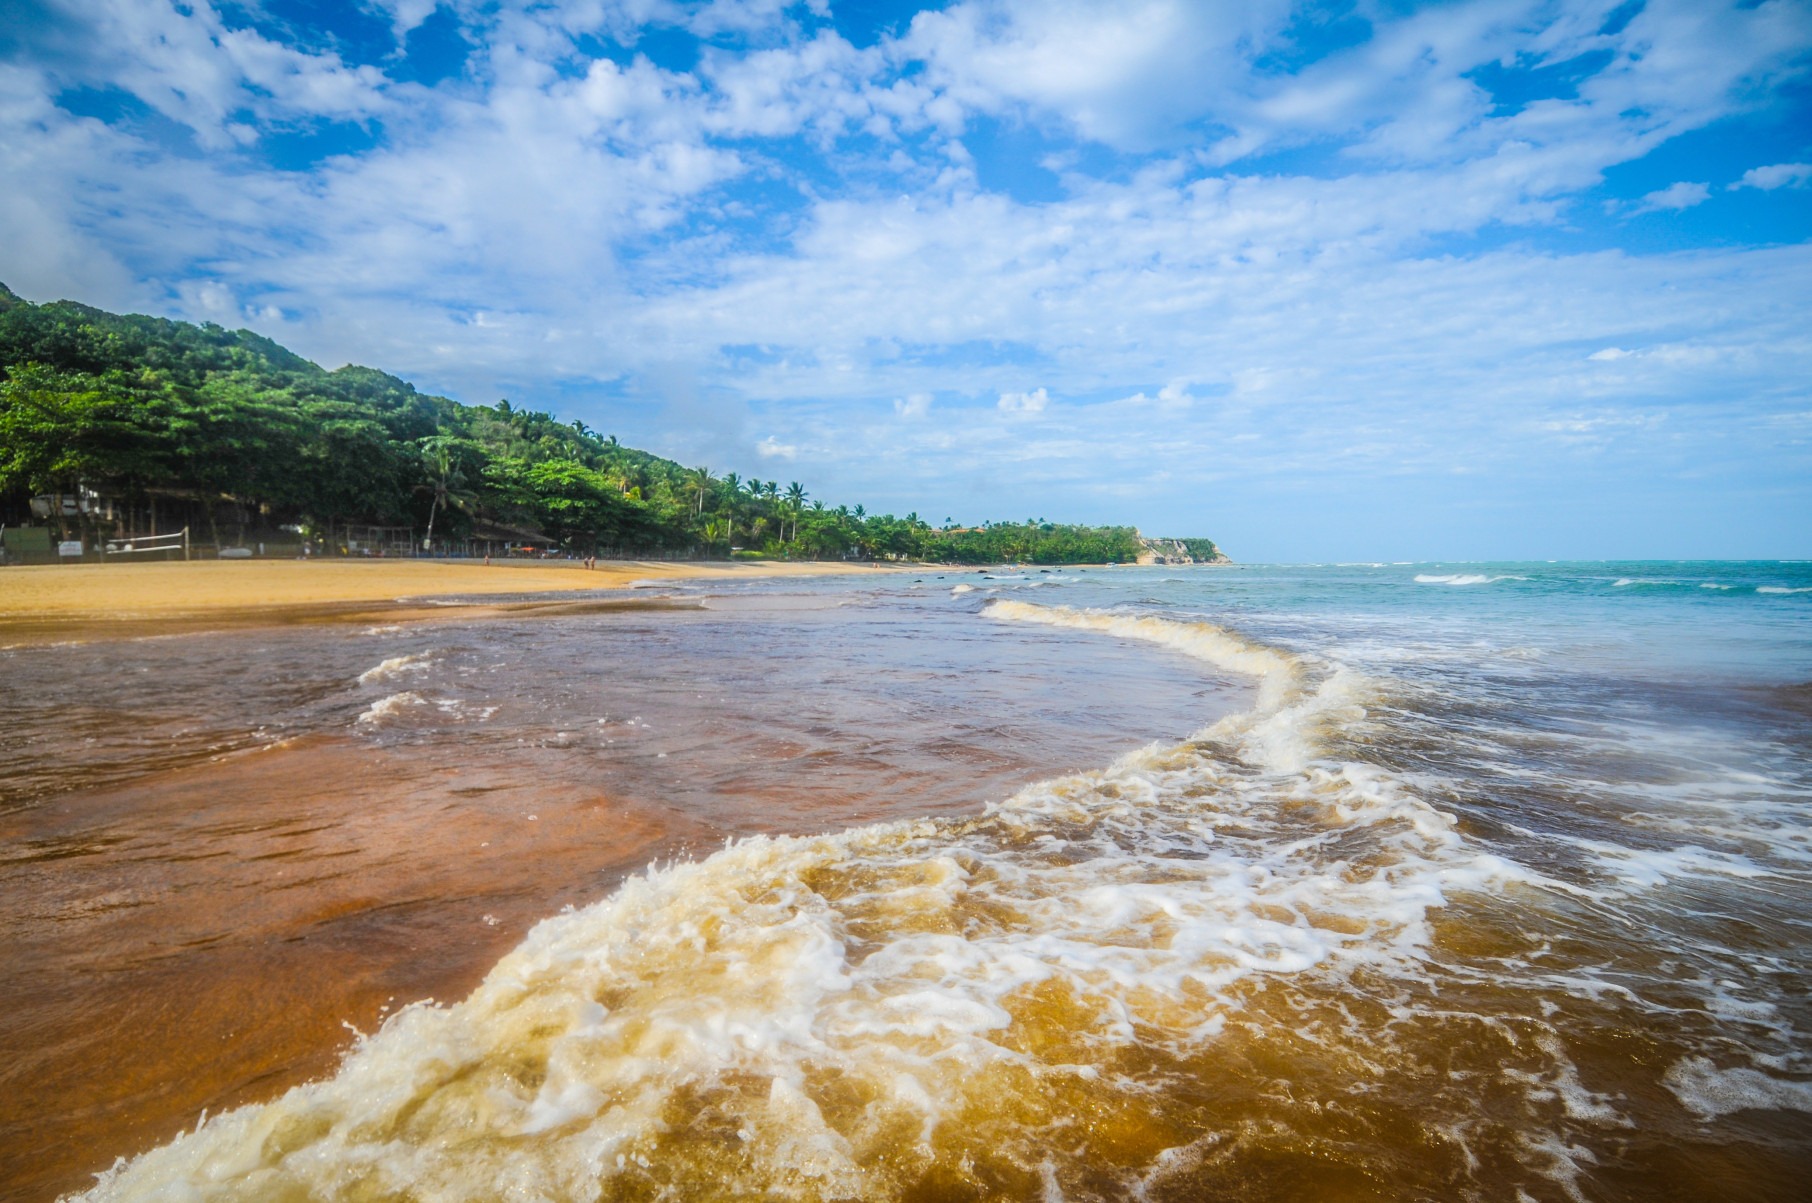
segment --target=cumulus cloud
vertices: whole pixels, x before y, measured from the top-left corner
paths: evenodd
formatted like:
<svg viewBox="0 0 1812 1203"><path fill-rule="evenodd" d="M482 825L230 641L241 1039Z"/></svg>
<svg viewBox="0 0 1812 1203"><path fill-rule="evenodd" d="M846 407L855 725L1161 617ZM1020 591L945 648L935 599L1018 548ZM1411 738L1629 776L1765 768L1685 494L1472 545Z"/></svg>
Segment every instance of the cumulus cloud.
<svg viewBox="0 0 1812 1203"><path fill-rule="evenodd" d="M1731 185L1732 190L1748 188L1770 191L1781 188L1800 188L1812 183L1812 164L1798 163L1785 163L1750 169L1735 183Z"/></svg>
<svg viewBox="0 0 1812 1203"><path fill-rule="evenodd" d="M1357 10L1345 37L1328 40L1286 0L1233 6L1150 0L1112 10L1071 0L958 0L863 48L828 22L825 5L688 0L457 1L440 6L473 49L458 78L429 88L401 71L403 39L435 10L423 0L374 0L398 45L364 59L203 0L85 0L0 61L0 175L32 186L0 190L0 277L23 293L253 326L326 363L373 362L462 397L558 406L671 454L795 460L828 490L884 474L904 511L928 494L984 497L1001 464L1022 464L1021 487L1078 500L1077 516L1135 520L1146 503L1189 530L1206 473L1233 473L1252 496L1296 473L1410 476L1460 462L1513 475L1583 410L1667 412L1666 438L1706 428L1734 447L1778 408L1802 410L1812 270L1803 245L1751 250L1726 240L1676 255L1636 254L1572 231L1578 213L1604 204L1621 214L1737 203L1692 180L1634 197L1604 182L1671 138L1773 104L1812 46L1812 11L1798 4L1654 0L1610 33L1611 0L1560 6L1536 0ZM668 393L683 391L735 409L737 428L709 447ZM1812 169L1789 162L1753 169L1730 188L1804 187ZM1656 430L1638 425L1615 445L1670 455ZM651 30L667 41L700 35L694 56L652 54ZM1756 436L1754 456L1789 468L1790 450ZM297 164L282 149L313 136L324 148ZM1726 421L1697 426L1715 398Z"/></svg>
<svg viewBox="0 0 1812 1203"><path fill-rule="evenodd" d="M997 406L1002 413L1022 415L1035 415L1043 412L1050 403L1046 388L1041 387L1031 392L1007 392L1000 395Z"/></svg>
<svg viewBox="0 0 1812 1203"><path fill-rule="evenodd" d="M1664 211L1678 211L1700 205L1710 198L1710 188L1706 183L1682 181L1644 195L1632 210L1637 214Z"/></svg>

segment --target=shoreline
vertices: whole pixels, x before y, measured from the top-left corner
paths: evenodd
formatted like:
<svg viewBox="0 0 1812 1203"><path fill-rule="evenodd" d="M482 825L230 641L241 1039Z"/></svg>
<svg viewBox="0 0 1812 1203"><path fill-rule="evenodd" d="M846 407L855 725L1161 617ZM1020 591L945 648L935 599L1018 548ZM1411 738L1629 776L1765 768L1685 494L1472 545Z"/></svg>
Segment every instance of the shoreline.
<svg viewBox="0 0 1812 1203"><path fill-rule="evenodd" d="M408 611L448 621L359 633L351 614L402 614L348 602L325 627L218 637L190 648L152 640L21 651L10 660L21 697L34 697L28 738L60 731L62 743L32 745L63 774L0 820L0 835L21 853L1 876L19 950L0 1008L30 1054L0 1073L16 1104L0 1134L0 1198L37 1203L89 1186L106 1158L152 1151L213 1116L338 1074L351 1038L419 999L464 1000L541 921L606 899L637 873L759 834L809 836L913 818L965 818L1032 782L1109 763L1162 729L1161 716L1203 706L1200 670L1101 643L1051 659L1043 632L986 627L993 654L951 674L942 638L896 639L900 618L863 608L623 615L624 622L541 623L539 617L608 609L692 610L687 599L554 593ZM98 715L84 685L110 673L122 684ZM382 708L406 690L467 705ZM942 609L917 631L950 634L970 619ZM1052 699L1078 671L1097 686ZM275 741L233 740L234 732L270 729Z"/></svg>
<svg viewBox="0 0 1812 1203"><path fill-rule="evenodd" d="M575 561L477 563L466 560L319 560L17 566L0 571L0 648L93 638L130 638L266 626L352 622L402 623L452 617L574 613L581 610L683 608L685 603L657 598L561 598L565 594L626 590L639 582L804 577L924 570L918 565L773 561L600 561L594 571Z"/></svg>

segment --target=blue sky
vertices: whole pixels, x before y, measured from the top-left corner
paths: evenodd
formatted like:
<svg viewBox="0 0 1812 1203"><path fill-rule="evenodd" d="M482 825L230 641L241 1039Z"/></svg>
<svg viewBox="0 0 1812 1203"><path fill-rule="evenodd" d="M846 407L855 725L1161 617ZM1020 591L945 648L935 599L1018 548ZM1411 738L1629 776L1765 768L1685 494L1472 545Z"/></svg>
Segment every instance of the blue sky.
<svg viewBox="0 0 1812 1203"><path fill-rule="evenodd" d="M471 403L510 397L693 464L806 485L827 500L957 521L1023 517L1135 523L1151 534L1209 534L1245 560L1812 555L1812 1L1370 3L956 0L947 4L641 0L250 0L8 0L0 24L0 277L23 296L252 327L327 365L366 362Z"/></svg>

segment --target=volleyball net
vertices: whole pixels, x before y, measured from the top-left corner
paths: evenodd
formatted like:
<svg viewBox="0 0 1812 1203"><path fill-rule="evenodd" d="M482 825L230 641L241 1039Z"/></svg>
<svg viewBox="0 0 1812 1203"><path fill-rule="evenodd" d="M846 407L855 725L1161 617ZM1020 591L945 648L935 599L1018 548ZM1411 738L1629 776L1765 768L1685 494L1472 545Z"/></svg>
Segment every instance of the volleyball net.
<svg viewBox="0 0 1812 1203"><path fill-rule="evenodd" d="M190 559L189 528L185 527L180 532L131 538L108 539L105 544L105 554L109 556L120 555L138 555L163 552L169 558L179 553L184 560Z"/></svg>

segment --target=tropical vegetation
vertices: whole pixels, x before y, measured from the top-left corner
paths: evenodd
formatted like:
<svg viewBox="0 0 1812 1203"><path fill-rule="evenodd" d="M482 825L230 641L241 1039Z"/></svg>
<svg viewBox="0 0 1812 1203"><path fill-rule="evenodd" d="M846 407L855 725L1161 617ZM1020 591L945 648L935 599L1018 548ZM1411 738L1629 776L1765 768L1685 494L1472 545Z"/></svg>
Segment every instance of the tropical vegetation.
<svg viewBox="0 0 1812 1203"><path fill-rule="evenodd" d="M199 536L218 545L284 529L333 545L333 532L355 522L410 528L412 545L439 551L459 548L479 529L534 535L567 554L753 555L800 558L925 559L966 563L1131 561L1140 553L1138 533L1131 527L1083 527L1032 520L961 528L815 500L801 483L754 479L684 465L626 446L585 426L504 402L475 407L427 394L387 373L355 365L328 371L258 334L143 316L120 316L68 301L32 305L0 285L0 523L28 519L33 496L79 494L118 498L135 527L167 525L180 515L199 525ZM72 521L90 535L113 533L80 514Z"/></svg>

